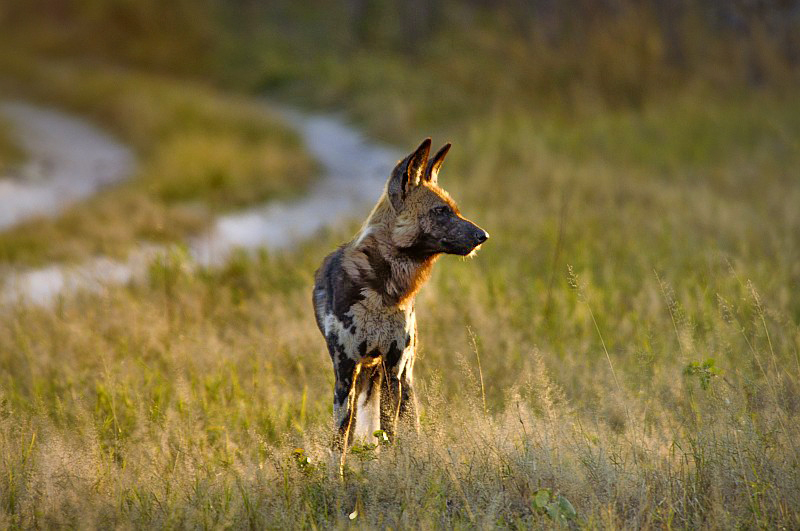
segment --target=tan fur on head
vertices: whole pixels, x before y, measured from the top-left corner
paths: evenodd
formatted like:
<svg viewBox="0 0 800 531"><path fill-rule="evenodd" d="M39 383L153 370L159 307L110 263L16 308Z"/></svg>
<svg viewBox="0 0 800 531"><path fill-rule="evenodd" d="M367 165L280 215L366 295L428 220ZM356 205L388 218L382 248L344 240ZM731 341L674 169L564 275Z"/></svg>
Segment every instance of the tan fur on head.
<svg viewBox="0 0 800 531"><path fill-rule="evenodd" d="M402 211L394 217L392 229L392 237L395 244L400 247L408 247L413 243L420 231L425 228L420 222L422 215L432 208L440 204L445 204L451 207L458 214L458 208L447 192L433 183L423 181L420 185L411 190L405 200Z"/></svg>
<svg viewBox="0 0 800 531"><path fill-rule="evenodd" d="M405 212L395 218L391 231L392 241L399 247L408 247L413 243L419 231L419 225L413 212Z"/></svg>

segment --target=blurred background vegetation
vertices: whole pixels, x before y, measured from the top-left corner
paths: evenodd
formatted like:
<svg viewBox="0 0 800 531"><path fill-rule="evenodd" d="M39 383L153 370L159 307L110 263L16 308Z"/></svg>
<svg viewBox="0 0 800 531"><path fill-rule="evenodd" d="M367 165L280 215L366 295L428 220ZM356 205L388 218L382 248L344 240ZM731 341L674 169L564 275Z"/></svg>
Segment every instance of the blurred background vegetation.
<svg viewBox="0 0 800 531"><path fill-rule="evenodd" d="M250 90L283 88L295 95L330 103L351 95L355 84L363 91L379 88L391 94L411 85L430 97L447 93L441 112L462 111L476 95L487 106L520 101L540 107L640 107L648 100L696 83L706 83L711 90L729 92L756 86L791 87L796 80L800 49L796 1L616 0L514 0L450 2L446 0L417 0L402 3L360 0L303 2L241 0L149 1L8 0L0 12L5 45L54 58L79 58L196 77ZM415 70L418 75L406 76L406 69ZM331 85L310 84L311 79Z"/></svg>
<svg viewBox="0 0 800 531"><path fill-rule="evenodd" d="M0 235L0 259L9 267L85 258L99 252L119 254L138 240L177 241L202 229L215 212L304 191L316 169L291 129L257 102L263 96L309 109L340 110L375 137L409 148L428 135L455 143L440 180L467 213L493 235L476 260L442 259L419 299L421 358L416 368L423 405L423 433L377 455L366 450L354 458L343 488L327 448L333 373L310 311L312 274L324 255L353 234L359 221L329 231L287 255L236 256L219 271L193 270L179 251L152 265L146 283L61 299L53 310L19 305L5 310L0 321L0 497L7 525L274 526L341 526L352 521L364 527L536 526L729 528L800 527L800 296L800 2L680 0L331 1L181 0L8 0L0 6L0 94L53 104L87 116L135 147L142 166L134 179L70 209L59 219L31 221ZM570 500L578 512L548 512L534 502L543 487ZM0 123L0 165L23 157Z"/></svg>

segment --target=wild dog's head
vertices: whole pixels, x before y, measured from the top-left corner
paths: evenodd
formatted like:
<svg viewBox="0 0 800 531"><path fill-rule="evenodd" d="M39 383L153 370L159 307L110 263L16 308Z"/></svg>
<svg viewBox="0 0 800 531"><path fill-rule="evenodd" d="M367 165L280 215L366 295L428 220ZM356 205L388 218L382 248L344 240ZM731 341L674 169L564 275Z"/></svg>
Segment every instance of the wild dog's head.
<svg viewBox="0 0 800 531"><path fill-rule="evenodd" d="M387 183L387 194L395 215L391 236L394 244L410 254L424 257L443 253L467 256L489 238L488 233L461 215L456 204L438 184L438 173L451 145L447 143L429 160L431 141L429 137L412 153L398 163Z"/></svg>

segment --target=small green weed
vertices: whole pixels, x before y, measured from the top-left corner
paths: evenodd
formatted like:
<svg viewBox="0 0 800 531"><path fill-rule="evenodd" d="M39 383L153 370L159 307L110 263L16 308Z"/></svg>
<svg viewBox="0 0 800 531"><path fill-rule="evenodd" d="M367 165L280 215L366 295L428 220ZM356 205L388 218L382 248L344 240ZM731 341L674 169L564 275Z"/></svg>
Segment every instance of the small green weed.
<svg viewBox="0 0 800 531"><path fill-rule="evenodd" d="M701 362L697 361L691 362L684 368L684 374L688 377L695 377L699 380L700 385L703 390L708 390L713 379L721 373L721 370L715 365L716 363L713 358L709 358Z"/></svg>
<svg viewBox="0 0 800 531"><path fill-rule="evenodd" d="M540 488L534 493L532 503L533 510L537 513L547 515L554 523L567 523L577 519L577 512L569 500L564 496L560 494L553 494L549 488Z"/></svg>

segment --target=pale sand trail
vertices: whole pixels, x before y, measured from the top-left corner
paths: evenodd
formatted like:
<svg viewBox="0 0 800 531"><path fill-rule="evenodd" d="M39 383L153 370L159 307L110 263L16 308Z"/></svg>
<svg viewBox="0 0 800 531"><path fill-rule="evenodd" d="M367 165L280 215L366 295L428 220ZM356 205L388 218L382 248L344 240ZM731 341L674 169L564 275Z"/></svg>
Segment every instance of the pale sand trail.
<svg viewBox="0 0 800 531"><path fill-rule="evenodd" d="M222 265L236 248L251 251L263 248L273 251L287 250L318 233L320 229L351 219L362 218L382 192L384 183L400 153L392 148L370 141L340 118L332 115L312 115L281 107L278 112L300 134L307 150L320 164L321 174L306 195L298 199L272 202L216 218L207 233L186 242L190 255L198 265L209 267ZM0 230L35 215L55 215L67 204L87 197L103 186L123 179L133 173L134 161L131 151L81 119L53 110L20 103L0 105L0 110L12 123L29 158L18 177L0 178ZM99 256L78 265L55 264L40 268L9 272L1 279L0 300L9 303L23 301L48 306L59 296L81 290L98 291L111 284L125 283L144 277L150 262L169 251L169 247L142 243L122 261Z"/></svg>
<svg viewBox="0 0 800 531"><path fill-rule="evenodd" d="M0 113L9 120L13 127L12 132L27 155L27 160L9 176L0 176L0 231L33 217L57 215L64 207L91 195L104 186L118 182L130 176L134 167L134 157L132 151L109 136L81 120L56 110L17 102L0 103Z"/></svg>

